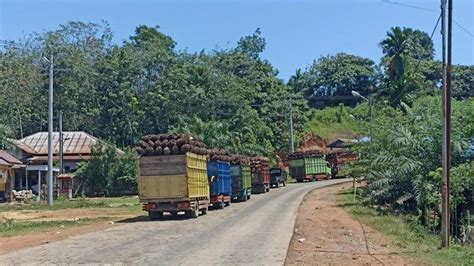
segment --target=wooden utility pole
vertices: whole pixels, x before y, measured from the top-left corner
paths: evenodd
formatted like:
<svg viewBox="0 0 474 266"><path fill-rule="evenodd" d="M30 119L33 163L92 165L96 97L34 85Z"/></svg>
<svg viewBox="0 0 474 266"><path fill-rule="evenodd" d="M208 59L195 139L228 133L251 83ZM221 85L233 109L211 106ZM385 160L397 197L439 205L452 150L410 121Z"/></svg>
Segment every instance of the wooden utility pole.
<svg viewBox="0 0 474 266"><path fill-rule="evenodd" d="M64 173L63 158L64 150L64 140L62 122L62 111L60 111L59 114L59 169L59 173L62 174Z"/></svg>
<svg viewBox="0 0 474 266"><path fill-rule="evenodd" d="M53 88L54 60L52 53L48 61L50 65L49 68L49 88L48 121L48 159L47 184L48 190L47 194L48 194L47 202L49 206L53 206L53 147L52 143L53 127Z"/></svg>
<svg viewBox="0 0 474 266"><path fill-rule="evenodd" d="M293 120L293 100L291 95L290 97L289 105L290 109L290 148L291 152L293 152L295 151L294 142L294 137Z"/></svg>
<svg viewBox="0 0 474 266"><path fill-rule="evenodd" d="M442 159L443 172L442 185L442 202L441 225L442 248L449 248L450 220L450 178L451 156L450 140L451 122L451 105L452 77L451 73L452 53L452 0L448 0L448 20L447 43L447 63L446 60L446 0L441 0L442 32L442 37L443 81L443 136Z"/></svg>

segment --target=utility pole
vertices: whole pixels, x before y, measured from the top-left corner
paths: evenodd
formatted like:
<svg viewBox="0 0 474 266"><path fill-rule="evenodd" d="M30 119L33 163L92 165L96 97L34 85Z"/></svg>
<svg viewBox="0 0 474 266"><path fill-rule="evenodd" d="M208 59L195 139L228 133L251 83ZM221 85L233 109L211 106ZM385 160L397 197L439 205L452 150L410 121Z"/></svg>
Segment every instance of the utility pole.
<svg viewBox="0 0 474 266"><path fill-rule="evenodd" d="M48 61L50 65L49 68L49 88L48 121L48 171L47 180L48 194L48 198L47 202L49 206L53 206L53 147L52 143L53 127L53 74L54 60L52 53Z"/></svg>
<svg viewBox="0 0 474 266"><path fill-rule="evenodd" d="M290 110L290 138L291 152L293 152L295 151L294 144L294 138L293 121L293 111L292 100L292 96L290 96L290 102L289 100Z"/></svg>
<svg viewBox="0 0 474 266"><path fill-rule="evenodd" d="M59 114L59 160L60 174L62 174L64 173L63 160L63 155L64 153L63 148L64 140L62 124L62 111L60 111Z"/></svg>
<svg viewBox="0 0 474 266"><path fill-rule="evenodd" d="M446 61L446 0L441 0L442 32L442 41L443 77L443 98L442 102L443 108L443 136L442 159L443 172L442 185L442 202L441 225L442 248L449 248L450 220L450 184L451 150L450 146L451 116L451 85L452 78L451 74L452 48L452 0L449 0L448 7L447 57L447 64Z"/></svg>

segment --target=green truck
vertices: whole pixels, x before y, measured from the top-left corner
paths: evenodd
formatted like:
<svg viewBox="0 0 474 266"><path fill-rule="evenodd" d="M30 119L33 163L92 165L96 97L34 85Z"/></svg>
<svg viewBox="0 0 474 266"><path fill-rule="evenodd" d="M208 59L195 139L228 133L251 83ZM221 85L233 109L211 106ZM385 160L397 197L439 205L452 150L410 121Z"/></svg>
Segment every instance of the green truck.
<svg viewBox="0 0 474 266"><path fill-rule="evenodd" d="M251 182L251 172L250 165L241 164L237 165L231 165L232 192L232 201L247 201L251 196L252 185Z"/></svg>
<svg viewBox="0 0 474 266"><path fill-rule="evenodd" d="M297 180L297 182L309 181L313 181L318 180L327 179L331 178L331 168L328 162L324 158L324 156L318 156L316 157L290 158L288 161L289 167L289 172L291 177Z"/></svg>

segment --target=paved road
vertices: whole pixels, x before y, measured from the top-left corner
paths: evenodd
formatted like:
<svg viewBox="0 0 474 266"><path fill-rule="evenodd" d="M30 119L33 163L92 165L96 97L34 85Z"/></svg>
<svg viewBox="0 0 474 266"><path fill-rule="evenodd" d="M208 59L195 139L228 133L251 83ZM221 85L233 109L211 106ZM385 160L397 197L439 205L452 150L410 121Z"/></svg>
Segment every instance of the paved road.
<svg viewBox="0 0 474 266"><path fill-rule="evenodd" d="M297 184L291 184L286 187L272 190L268 193L259 195L252 195L252 199L246 203L235 203L223 210L210 211L207 216L202 216L197 219L186 219L157 221L153 222L143 220L123 224L106 230L73 237L69 239L11 253L0 257L0 264L34 263L38 264L57 263L77 264L81 263L92 264L99 264L110 263L114 264L171 265L283 265L291 237L299 204L307 192L315 188L348 181L348 179L339 179L311 183Z"/></svg>

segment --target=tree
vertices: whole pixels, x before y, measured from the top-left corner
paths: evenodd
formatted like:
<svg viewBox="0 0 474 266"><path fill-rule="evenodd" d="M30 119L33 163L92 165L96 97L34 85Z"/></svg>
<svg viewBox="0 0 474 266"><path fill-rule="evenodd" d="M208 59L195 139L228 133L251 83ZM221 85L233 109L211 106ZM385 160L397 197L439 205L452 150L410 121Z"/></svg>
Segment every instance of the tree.
<svg viewBox="0 0 474 266"><path fill-rule="evenodd" d="M291 77L288 85L295 91L301 92L309 102L311 107L321 107L329 105L335 105L342 103L349 105L354 105L357 100L351 99L324 101L318 99L318 96L347 96L351 97L351 91L354 90L366 96L376 84L376 76L375 63L369 59L353 55L342 53L331 56L322 57L313 63L306 72L297 71L295 75Z"/></svg>
<svg viewBox="0 0 474 266"><path fill-rule="evenodd" d="M119 152L115 146L110 144L99 143L92 148L92 158L88 161L83 162L75 173L83 182L82 190L89 195L100 195L113 196L136 193L137 189L137 166L134 154L129 151L125 153Z"/></svg>
<svg viewBox="0 0 474 266"><path fill-rule="evenodd" d="M379 87L378 96L382 97L389 101L392 106L397 106L402 102L410 104L413 102L413 92L419 92L426 88L425 80L423 76L419 74L418 68L423 61L432 60L434 55L434 50L432 41L427 33L409 28L393 27L387 34L387 38L381 41L380 43L384 56L381 63L385 70L385 75Z"/></svg>
<svg viewBox="0 0 474 266"><path fill-rule="evenodd" d="M242 37L239 41L236 50L251 57L253 59L258 59L260 53L261 53L265 50L266 44L266 40L262 37L261 36L261 32L260 28L257 28L253 34L249 36Z"/></svg>
<svg viewBox="0 0 474 266"><path fill-rule="evenodd" d="M428 225L433 229L438 229L438 222L428 224L428 212L440 217L439 209L441 185L441 179L437 169L441 166L442 127L441 122L441 96L424 96L416 99L410 112L404 113L391 107L386 107L375 112L375 125L372 141L360 145L359 150L361 158L354 169L363 169L362 174L368 182L365 195L368 201L373 203L391 207L396 210L412 213L418 216L421 223ZM470 160L465 156L468 143L474 133L474 128L468 126L474 122L474 100L453 101L452 160L453 169L462 168L459 173L453 174L455 183L453 190L453 202L464 202L470 198L464 184L473 184L474 176L466 176L460 173L466 173L466 163Z"/></svg>

